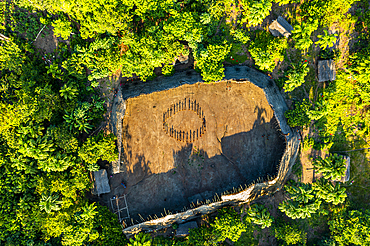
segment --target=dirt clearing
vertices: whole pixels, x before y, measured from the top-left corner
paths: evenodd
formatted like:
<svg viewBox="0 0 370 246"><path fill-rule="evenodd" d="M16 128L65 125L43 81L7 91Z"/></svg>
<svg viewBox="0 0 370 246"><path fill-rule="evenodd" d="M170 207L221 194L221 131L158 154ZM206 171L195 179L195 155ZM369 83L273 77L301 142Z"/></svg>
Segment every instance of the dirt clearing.
<svg viewBox="0 0 370 246"><path fill-rule="evenodd" d="M212 84L199 83L192 85L185 85L165 91L157 92L128 99L123 123L122 142L123 148L121 168L122 172L113 176L110 181L112 192L102 197L108 199L113 195L119 196L126 194L131 217L139 221L138 213L146 219L148 215L164 213L164 208L173 212L180 211L186 206L193 202L210 199L215 195L239 186L249 184L260 177L264 179L268 175L272 176L276 174L278 164L285 149L285 143L279 134L273 112L265 97L263 90L250 83L221 82ZM165 120L166 126L164 130L164 113L171 114ZM177 130L170 133L167 128ZM121 183L125 183L125 189Z"/></svg>

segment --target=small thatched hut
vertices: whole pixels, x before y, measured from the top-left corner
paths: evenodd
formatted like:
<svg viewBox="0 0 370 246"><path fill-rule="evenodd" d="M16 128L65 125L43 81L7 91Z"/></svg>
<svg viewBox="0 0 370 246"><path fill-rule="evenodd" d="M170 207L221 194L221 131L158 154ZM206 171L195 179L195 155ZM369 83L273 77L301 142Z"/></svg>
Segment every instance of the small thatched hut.
<svg viewBox="0 0 370 246"><path fill-rule="evenodd" d="M318 76L319 82L331 81L335 80L336 76L335 64L333 60L319 60L318 63Z"/></svg>
<svg viewBox="0 0 370 246"><path fill-rule="evenodd" d="M97 194L99 196L100 194L109 193L111 192L107 176L107 173L105 169L102 169L98 171L94 171L94 186L93 193Z"/></svg>
<svg viewBox="0 0 370 246"><path fill-rule="evenodd" d="M277 19L270 24L269 29L272 35L277 37L278 36L283 36L287 38L291 35L291 30L292 32L293 28L283 17L279 16Z"/></svg>

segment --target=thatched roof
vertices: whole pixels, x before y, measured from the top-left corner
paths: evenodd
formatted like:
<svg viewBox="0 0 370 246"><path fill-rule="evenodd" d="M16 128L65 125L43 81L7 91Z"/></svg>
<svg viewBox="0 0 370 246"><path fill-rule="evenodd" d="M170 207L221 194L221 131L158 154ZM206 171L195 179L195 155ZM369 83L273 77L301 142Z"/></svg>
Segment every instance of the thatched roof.
<svg viewBox="0 0 370 246"><path fill-rule="evenodd" d="M95 193L98 195L106 193L110 193L111 190L110 189L109 182L107 177L107 173L105 169L102 169L98 171L94 171L94 185Z"/></svg>
<svg viewBox="0 0 370 246"><path fill-rule="evenodd" d="M349 181L350 177L350 157L348 156L343 156L343 157L346 161L346 171L345 176L341 177L341 179L340 180L336 180L343 183Z"/></svg>
<svg viewBox="0 0 370 246"><path fill-rule="evenodd" d="M286 38L289 37L293 28L283 17L279 16L277 19L270 24L269 29L273 36L285 36Z"/></svg>
<svg viewBox="0 0 370 246"><path fill-rule="evenodd" d="M335 80L336 76L335 64L333 60L319 60L318 65L318 76L319 82L331 81Z"/></svg>

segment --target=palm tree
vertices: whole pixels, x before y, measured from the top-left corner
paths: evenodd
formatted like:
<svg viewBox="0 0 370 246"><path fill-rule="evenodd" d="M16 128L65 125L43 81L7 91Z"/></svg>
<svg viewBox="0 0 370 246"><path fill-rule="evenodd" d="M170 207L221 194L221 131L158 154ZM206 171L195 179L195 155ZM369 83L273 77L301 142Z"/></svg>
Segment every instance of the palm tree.
<svg viewBox="0 0 370 246"><path fill-rule="evenodd" d="M310 193L314 192L313 191L312 188L310 184L304 184L302 183L298 185L300 186L286 186L285 188L289 194L292 200L295 201L302 203L309 203L314 197L314 195Z"/></svg>
<svg viewBox="0 0 370 246"><path fill-rule="evenodd" d="M321 201L320 200L316 200L309 204L304 204L291 200L288 201L284 201L283 203L279 204L279 210L283 212L289 217L293 219L297 219L301 218L304 219L308 217L312 217L310 216L318 211L321 205Z"/></svg>
<svg viewBox="0 0 370 246"><path fill-rule="evenodd" d="M324 178L334 180L339 180L345 175L346 169L346 165L345 159L341 156L337 154L331 154L330 156L324 159L320 157L314 161L313 165L315 170L318 172L323 174Z"/></svg>
<svg viewBox="0 0 370 246"><path fill-rule="evenodd" d="M317 182L313 184L313 188L316 192L316 196L321 199L329 203L333 203L335 205L339 204L344 202L347 196L345 187L340 187L340 183L336 183L334 186L332 183L325 179L321 179L317 181Z"/></svg>
<svg viewBox="0 0 370 246"><path fill-rule="evenodd" d="M321 205L321 200L315 199L313 192L312 185L300 183L296 186L286 186L285 188L289 194L292 200L285 201L279 205L279 209L283 212L289 217L293 219L301 218L303 219L309 217L319 209Z"/></svg>
<svg viewBox="0 0 370 246"><path fill-rule="evenodd" d="M45 210L46 213L50 213L52 211L57 211L61 209L61 207L62 201L58 201L59 196L57 195L53 195L45 196L47 195L42 195L42 198L39 205L40 207L40 211Z"/></svg>
<svg viewBox="0 0 370 246"><path fill-rule="evenodd" d="M265 207L261 204L255 204L249 209L248 214L251 220L254 224L260 225L262 229L267 228L265 227L270 227L273 221L273 220L270 215L270 214Z"/></svg>

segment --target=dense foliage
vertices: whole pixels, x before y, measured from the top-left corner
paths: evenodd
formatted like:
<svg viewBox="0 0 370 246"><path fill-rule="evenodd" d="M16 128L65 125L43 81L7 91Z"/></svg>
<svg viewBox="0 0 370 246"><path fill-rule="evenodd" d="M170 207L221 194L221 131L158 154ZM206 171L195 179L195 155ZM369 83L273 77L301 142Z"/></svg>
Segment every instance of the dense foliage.
<svg viewBox="0 0 370 246"><path fill-rule="evenodd" d="M98 242L114 235L120 243L125 241L117 223L111 224L107 219L110 215L106 214L102 220L99 206L93 203L89 203L83 194L91 187L87 167L83 164L83 160L97 169L97 161L101 159L111 161L117 157L114 138L100 134L86 139L84 134L91 133L91 129L100 121L104 112L104 106L90 103L91 97L98 92L86 89L87 78L81 79L63 73L60 79L48 73L47 66L41 61L41 56L33 51L28 44L23 44L16 36L7 40L2 40L0 46L2 50L0 71L2 85L0 95L1 114L2 122L0 132L1 147L0 152L1 186L0 240L16 245L37 244L42 240L54 245L82 245L89 242ZM111 231L103 230L109 224ZM67 86L63 81L70 81ZM75 112L73 115L67 112Z"/></svg>
<svg viewBox="0 0 370 246"><path fill-rule="evenodd" d="M114 161L117 155L114 136L96 132L106 111L105 102L100 93L104 80L113 75L149 81L159 74L170 76L175 72L175 60L179 55L188 56L190 62L206 82L220 81L224 76L224 65L236 64L244 62L268 73L271 80L278 78L285 97L291 105L285 115L290 126L307 130L301 151L307 153L342 151L348 154L368 148L370 117L370 35L368 29L370 23L369 2L361 0L314 0L308 1L286 0L159 0L101 0L58 0L54 1L34 0L0 1L0 31L10 39L0 40L0 245L221 245L225 240L238 245L258 245L259 236L271 234L282 245L370 245L368 201L360 204L354 195L356 189L368 191L368 175L358 174L358 170L368 168L367 157L351 159L352 181L362 179L363 183L351 190L351 184L337 182L346 170L343 158L336 154L329 154L327 158L316 157L312 162L315 171L324 176L311 184L288 183L283 190L284 198L275 214L267 204L253 204L241 213L231 208L219 210L215 218L209 218L201 227L192 230L186 239L178 239L158 237L154 238L147 234L139 234L127 241L115 216L108 209L88 200L84 194L92 187L88 172L98 170L100 161ZM317 60L331 58L336 64L336 80L325 83L317 83ZM272 36L268 31L268 26L277 15L282 15L295 28L289 38ZM57 48L52 52L36 48L38 39L50 33L59 38ZM312 227L323 233L317 237L310 234Z"/></svg>

